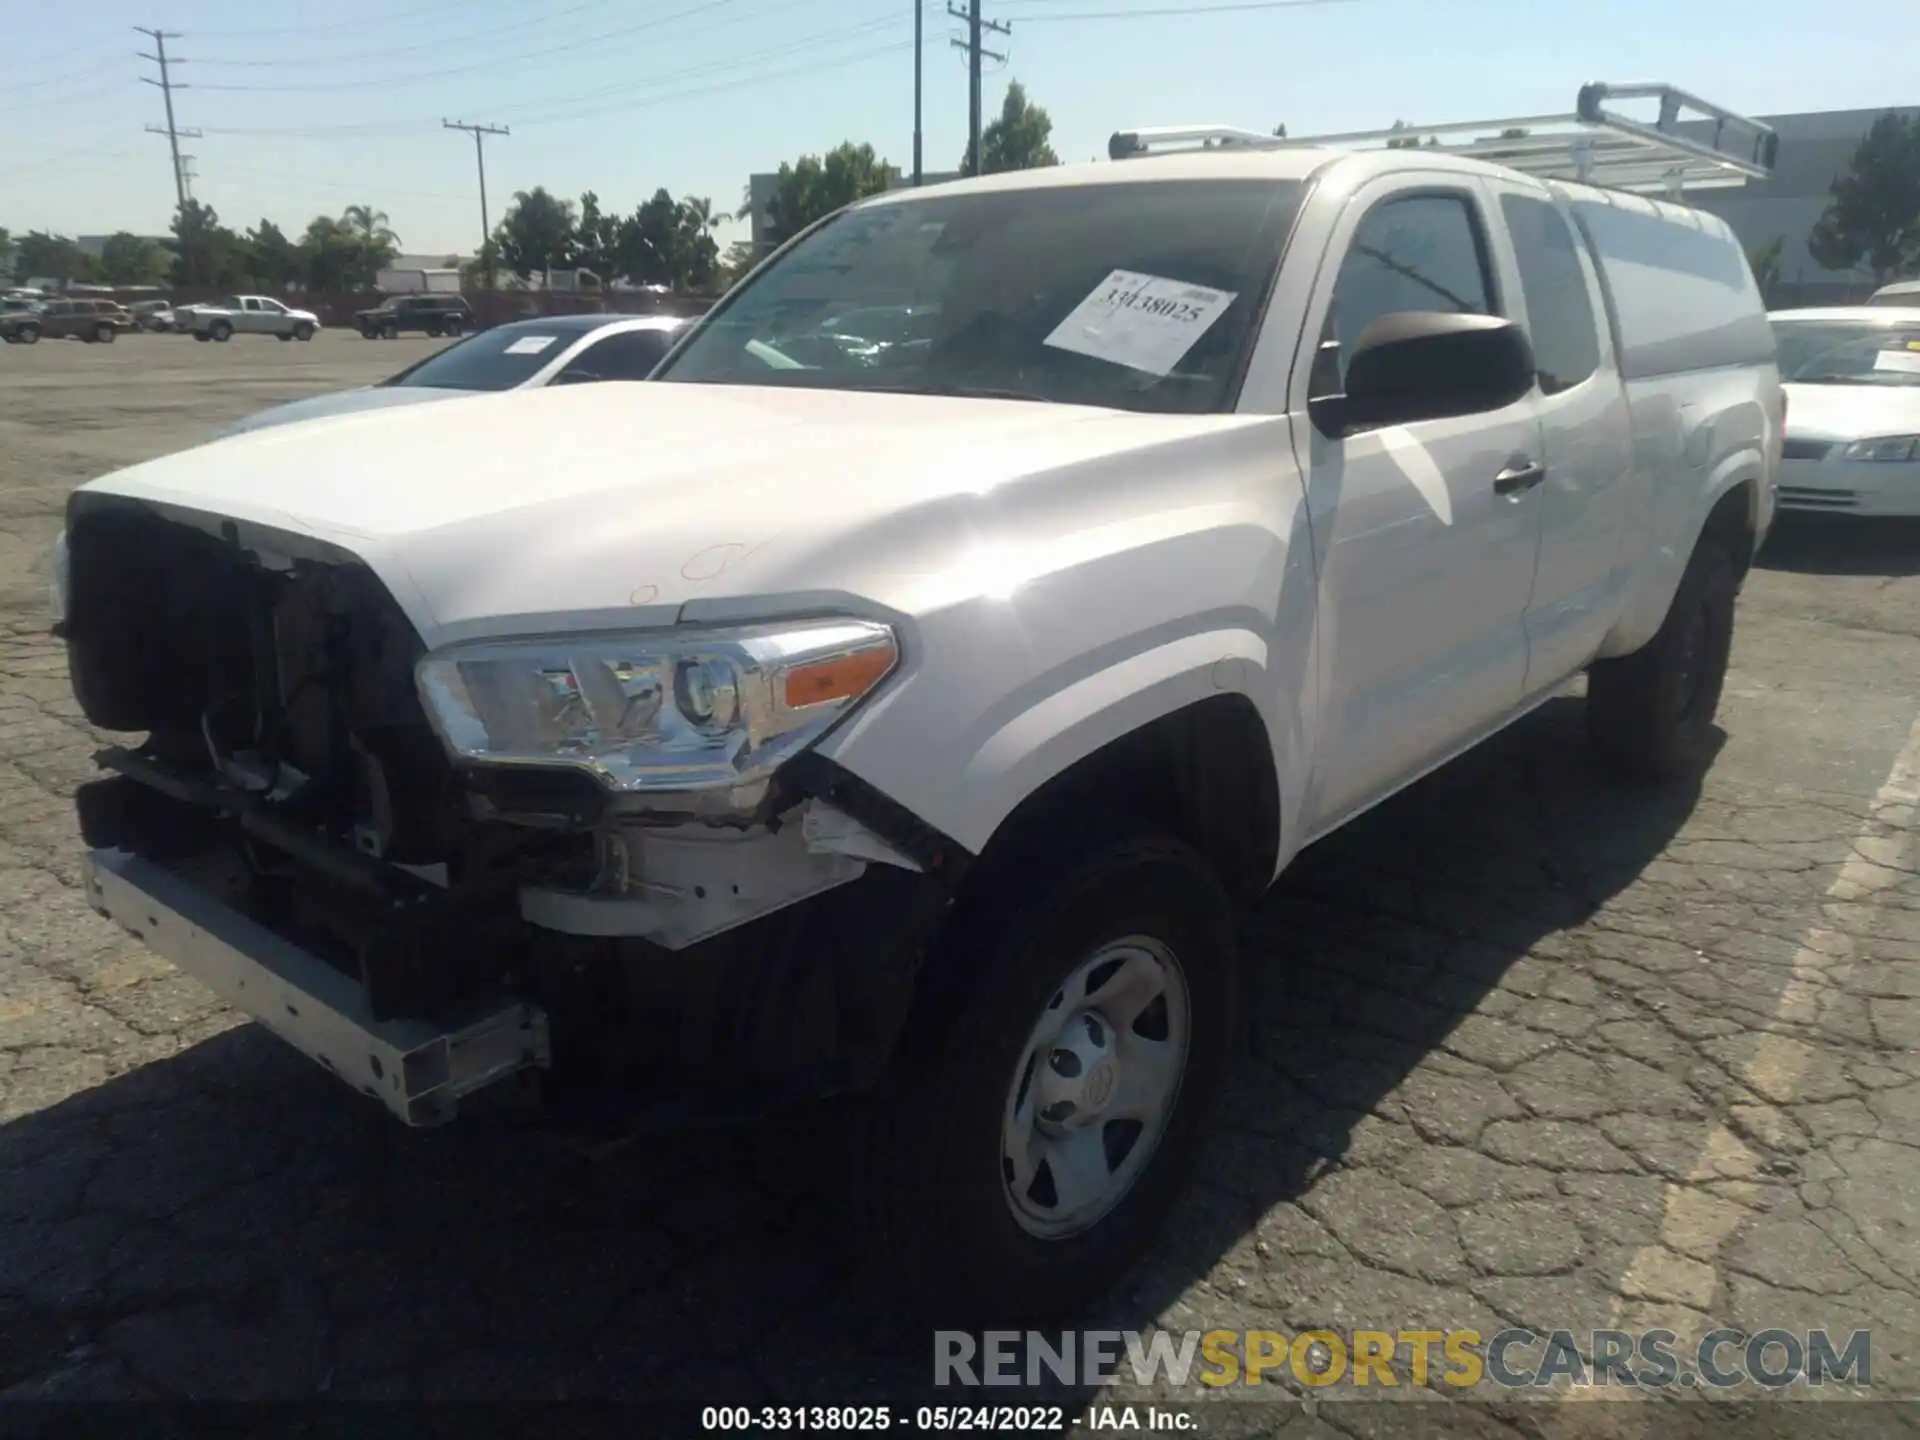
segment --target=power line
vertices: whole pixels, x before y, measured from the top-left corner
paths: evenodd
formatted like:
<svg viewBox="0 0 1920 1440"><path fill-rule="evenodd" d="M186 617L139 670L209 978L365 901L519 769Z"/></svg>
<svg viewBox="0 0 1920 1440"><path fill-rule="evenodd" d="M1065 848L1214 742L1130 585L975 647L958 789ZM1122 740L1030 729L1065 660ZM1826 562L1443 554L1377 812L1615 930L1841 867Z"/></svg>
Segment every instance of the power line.
<svg viewBox="0 0 1920 1440"><path fill-rule="evenodd" d="M172 157L179 211L184 214L188 200L187 175L178 142L183 134L193 138L201 136L198 130L182 131L177 127L172 97L175 88L187 88L172 81L165 41L170 38L182 38L179 32L167 32L157 28L133 27L136 32L148 35L155 43L156 51L152 56L140 51L140 58L157 62L161 78L141 77L145 82L162 88L167 122L164 130L153 126L146 127L149 133L164 134L168 137ZM186 63L177 58L171 63Z"/></svg>
<svg viewBox="0 0 1920 1440"><path fill-rule="evenodd" d="M263 39L351 30L364 32L370 22L364 18L314 25L283 27L254 30L221 30L204 33L223 39ZM473 9L471 0L442 0L442 2L382 17L378 23L392 25L431 14L437 14L456 9L469 12Z"/></svg>
<svg viewBox="0 0 1920 1440"><path fill-rule="evenodd" d="M1023 23L1108 20L1178 16L1183 17L1199 14L1277 10L1363 3L1363 0L1234 0L1234 3L1207 3L1176 7L1102 10L1065 13L1048 11L1018 16ZM1036 4L1043 0L1009 0L1014 4Z"/></svg>
<svg viewBox="0 0 1920 1440"><path fill-rule="evenodd" d="M258 85L202 84L202 90L242 93L272 93L336 91L386 87L406 83L436 81L521 64L583 49L599 48L611 41L734 4L740 0L705 0L690 7L641 23L533 51L522 51L492 59L407 74L345 81L291 85Z"/></svg>
<svg viewBox="0 0 1920 1440"><path fill-rule="evenodd" d="M594 90L571 92L564 96L547 96L492 108L497 115L513 116L515 123L536 124L619 111L622 105L582 107L581 102L636 95L661 96L663 85L683 89L681 82L708 75L735 72L801 53L845 44L857 38L900 27L907 17L897 14L820 32L796 42L740 54L732 54L697 66L679 65L666 74L635 76ZM423 117L417 120L361 122L336 126L208 127L209 135L275 136L324 139L406 134L439 123L439 117ZM907 47L890 45L878 50L866 49L819 62L821 69ZM804 67L783 69L779 74L810 73L813 61ZM756 83L762 76L748 76L743 83Z"/></svg>
<svg viewBox="0 0 1920 1440"><path fill-rule="evenodd" d="M443 128L471 133L475 145L479 184L482 227L482 245L479 253L486 261L488 288L492 288L493 278L491 233L487 204L484 152L484 137L488 135L508 136L511 131L506 127L442 120Z"/></svg>
<svg viewBox="0 0 1920 1440"><path fill-rule="evenodd" d="M540 16L537 20L400 46L392 46L328 56L267 59L201 59L195 62L203 66L225 68L313 68L389 58L395 56L431 52L441 53L478 41L495 41L524 29L551 28L553 24L585 11L605 7L612 0L585 0L568 8Z"/></svg>

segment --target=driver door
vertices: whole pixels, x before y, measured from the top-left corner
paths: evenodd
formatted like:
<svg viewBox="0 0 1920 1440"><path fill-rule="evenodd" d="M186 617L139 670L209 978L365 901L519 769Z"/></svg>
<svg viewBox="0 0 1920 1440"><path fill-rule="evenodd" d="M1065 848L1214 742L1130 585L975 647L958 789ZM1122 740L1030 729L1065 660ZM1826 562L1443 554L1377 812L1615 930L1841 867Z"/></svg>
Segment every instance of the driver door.
<svg viewBox="0 0 1920 1440"><path fill-rule="evenodd" d="M1494 412L1378 428L1333 439L1307 423L1300 430L1311 529L1319 570L1318 643L1322 701L1312 782L1307 797L1310 832L1321 833L1418 776L1498 723L1521 701L1528 661L1524 623L1538 544L1535 485L1542 437L1532 397ZM1308 335L1319 337L1318 350L1301 358L1307 399L1344 390L1344 356L1369 324L1384 315L1412 311L1506 314L1487 198L1479 187L1451 174L1401 175L1380 180L1358 192L1337 227L1308 312Z"/></svg>

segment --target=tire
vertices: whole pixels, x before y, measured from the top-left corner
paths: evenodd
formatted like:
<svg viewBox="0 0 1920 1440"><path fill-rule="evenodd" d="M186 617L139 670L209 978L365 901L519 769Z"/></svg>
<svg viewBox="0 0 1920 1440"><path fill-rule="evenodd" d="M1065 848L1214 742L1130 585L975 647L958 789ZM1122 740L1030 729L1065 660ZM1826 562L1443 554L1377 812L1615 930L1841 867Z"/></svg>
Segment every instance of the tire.
<svg viewBox="0 0 1920 1440"><path fill-rule="evenodd" d="M276 332L276 339L283 343L290 343L293 339L291 332Z"/></svg>
<svg viewBox="0 0 1920 1440"><path fill-rule="evenodd" d="M449 319L443 327L443 334L449 338L458 338L462 332L464 326L459 319Z"/></svg>
<svg viewBox="0 0 1920 1440"><path fill-rule="evenodd" d="M193 331L193 338L198 342L204 343L210 341L212 337L205 331Z"/></svg>
<svg viewBox="0 0 1920 1440"><path fill-rule="evenodd" d="M211 324L207 332L212 340L221 343L225 343L230 340L234 332L231 324L224 321L216 321Z"/></svg>
<svg viewBox="0 0 1920 1440"><path fill-rule="evenodd" d="M372 341L379 338L377 328L370 324L364 324L359 327L364 340Z"/></svg>
<svg viewBox="0 0 1920 1440"><path fill-rule="evenodd" d="M116 331L114 327L109 325L102 325L96 328L96 339L98 343L107 344L113 343L116 337Z"/></svg>
<svg viewBox="0 0 1920 1440"><path fill-rule="evenodd" d="M1720 542L1703 538L1690 559L1665 620L1652 639L1634 654L1595 663L1589 671L1587 710L1590 737L1605 763L1625 777L1646 781L1667 781L1697 773L1711 756L1715 718L1730 654L1738 580L1734 558Z"/></svg>
<svg viewBox="0 0 1920 1440"><path fill-rule="evenodd" d="M298 322L295 326L293 332L293 338L304 343L312 341L314 334L314 327L306 322Z"/></svg>
<svg viewBox="0 0 1920 1440"><path fill-rule="evenodd" d="M29 325L22 327L18 333L18 343L29 345L37 343L40 338L41 333L38 327Z"/></svg>
<svg viewBox="0 0 1920 1440"><path fill-rule="evenodd" d="M429 338L441 338L442 334L442 327L437 323L427 327L426 334Z"/></svg>
<svg viewBox="0 0 1920 1440"><path fill-rule="evenodd" d="M976 875L940 940L890 1077L857 1115L856 1196L880 1284L920 1318L1026 1326L1076 1313L1116 1285L1148 1251L1196 1166L1209 1114L1237 1045L1237 963L1233 905L1201 856L1173 838L1120 816L1043 831L989 875ZM1106 1114L1147 1071L1126 1068L1157 1042L1182 1051L1157 1128ZM1094 1168L1082 1193L1105 1197L1070 1216L1070 1193L1054 1178L1057 1149L1037 1111L1063 1104L1104 1117L1050 1133L1076 1140ZM1162 977L1162 997L1130 1021L1121 998L1148 972ZM1031 1170L1008 1169L1024 1134ZM1138 945L1125 960L1105 956L1124 942ZM1074 1069L1051 1057L1069 1049Z"/></svg>

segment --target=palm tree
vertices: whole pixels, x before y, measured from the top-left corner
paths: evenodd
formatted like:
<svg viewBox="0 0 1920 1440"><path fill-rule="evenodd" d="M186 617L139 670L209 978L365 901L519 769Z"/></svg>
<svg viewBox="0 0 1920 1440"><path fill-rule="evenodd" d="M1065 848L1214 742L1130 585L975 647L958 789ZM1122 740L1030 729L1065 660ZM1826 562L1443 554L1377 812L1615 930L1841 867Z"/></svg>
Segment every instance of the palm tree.
<svg viewBox="0 0 1920 1440"><path fill-rule="evenodd" d="M399 238L389 226L389 218L387 214L368 205L350 205L343 213L343 221L359 240L373 248L397 251L399 247Z"/></svg>

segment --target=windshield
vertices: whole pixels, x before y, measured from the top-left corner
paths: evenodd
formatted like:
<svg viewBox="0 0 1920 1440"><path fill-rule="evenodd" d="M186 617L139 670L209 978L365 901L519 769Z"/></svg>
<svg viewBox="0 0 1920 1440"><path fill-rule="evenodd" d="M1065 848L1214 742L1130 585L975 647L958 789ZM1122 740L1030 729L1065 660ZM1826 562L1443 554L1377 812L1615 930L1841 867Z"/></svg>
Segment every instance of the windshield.
<svg viewBox="0 0 1920 1440"><path fill-rule="evenodd" d="M1300 182L1203 180L1123 183L919 197L842 211L727 299L655 378L671 382L774 385L955 395L988 395L1159 412L1209 413L1232 407L1248 342L1302 193Z"/></svg>
<svg viewBox="0 0 1920 1440"><path fill-rule="evenodd" d="M579 334L563 334L536 322L508 325L476 333L441 350L387 380L382 385L456 389L475 391L501 391L522 384L576 341Z"/></svg>
<svg viewBox="0 0 1920 1440"><path fill-rule="evenodd" d="M1772 325L1778 351L1778 362L1783 382L1802 384L1837 384L1906 387L1920 385L1920 327L1833 320L1775 321Z"/></svg>

